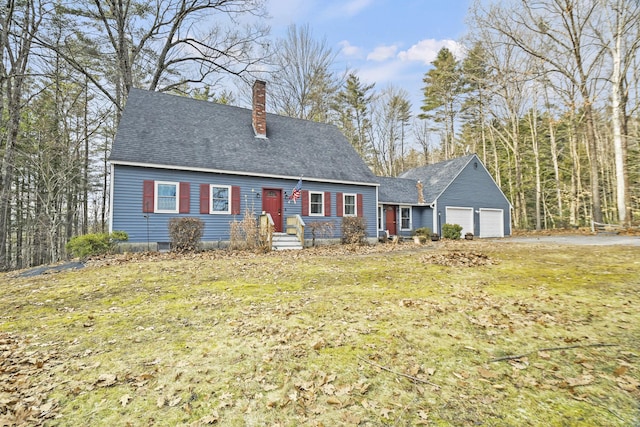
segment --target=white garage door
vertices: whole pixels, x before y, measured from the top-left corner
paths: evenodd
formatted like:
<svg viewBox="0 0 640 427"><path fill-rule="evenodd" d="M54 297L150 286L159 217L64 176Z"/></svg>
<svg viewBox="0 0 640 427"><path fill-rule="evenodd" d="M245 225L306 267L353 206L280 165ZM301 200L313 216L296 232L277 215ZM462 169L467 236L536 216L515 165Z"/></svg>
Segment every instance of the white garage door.
<svg viewBox="0 0 640 427"><path fill-rule="evenodd" d="M480 235L481 238L498 237L504 237L504 218L502 209L479 209Z"/></svg>
<svg viewBox="0 0 640 427"><path fill-rule="evenodd" d="M446 223L451 224L457 224L462 226L461 236L463 236L469 232L474 234L473 212L473 208L459 207L446 207Z"/></svg>

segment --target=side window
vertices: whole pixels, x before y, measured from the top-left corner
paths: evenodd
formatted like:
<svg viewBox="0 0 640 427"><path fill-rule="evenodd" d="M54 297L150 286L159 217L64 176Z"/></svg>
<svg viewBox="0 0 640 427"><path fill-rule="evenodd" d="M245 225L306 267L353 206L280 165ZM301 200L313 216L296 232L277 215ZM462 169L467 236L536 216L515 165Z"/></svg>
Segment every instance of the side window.
<svg viewBox="0 0 640 427"><path fill-rule="evenodd" d="M231 186L210 185L210 192L211 195L210 200L210 213L215 214L231 214L231 202L230 198L231 194Z"/></svg>
<svg viewBox="0 0 640 427"><path fill-rule="evenodd" d="M320 192L309 192L309 212L311 216L324 216L324 193Z"/></svg>
<svg viewBox="0 0 640 427"><path fill-rule="evenodd" d="M400 207L401 221L401 229L404 230L409 230L412 228L411 213L411 208L409 207Z"/></svg>
<svg viewBox="0 0 640 427"><path fill-rule="evenodd" d="M344 216L355 216L357 215L356 204L356 195L354 194L344 194L343 208Z"/></svg>
<svg viewBox="0 0 640 427"><path fill-rule="evenodd" d="M384 206L380 205L378 207L378 230L383 230L384 228L383 223L384 225L384 216L383 218L384 212L383 207Z"/></svg>
<svg viewBox="0 0 640 427"><path fill-rule="evenodd" d="M179 187L179 183L175 182L171 182L155 181L155 213L178 213Z"/></svg>

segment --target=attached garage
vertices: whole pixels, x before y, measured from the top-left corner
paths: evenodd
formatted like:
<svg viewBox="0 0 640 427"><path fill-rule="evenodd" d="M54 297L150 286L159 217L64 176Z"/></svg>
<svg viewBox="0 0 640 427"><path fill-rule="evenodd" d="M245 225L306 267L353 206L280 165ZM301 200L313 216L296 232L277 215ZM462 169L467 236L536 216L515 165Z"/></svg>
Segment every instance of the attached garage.
<svg viewBox="0 0 640 427"><path fill-rule="evenodd" d="M457 224L463 227L461 232L462 236L469 232L474 234L473 208L467 207L452 207L446 206L446 214L445 223L452 224Z"/></svg>
<svg viewBox="0 0 640 427"><path fill-rule="evenodd" d="M411 226L413 230L426 226L441 236L443 224L459 224L462 228L462 234L470 233L479 238L499 238L511 235L511 204L477 155L472 154L417 168L406 171L397 178L379 177L379 205L389 205L406 206L411 208ZM410 230L406 230L406 235L410 235ZM380 228L384 225L381 219Z"/></svg>
<svg viewBox="0 0 640 427"><path fill-rule="evenodd" d="M504 213L503 209L491 209L481 208L479 211L479 237L483 238L500 237L504 237Z"/></svg>

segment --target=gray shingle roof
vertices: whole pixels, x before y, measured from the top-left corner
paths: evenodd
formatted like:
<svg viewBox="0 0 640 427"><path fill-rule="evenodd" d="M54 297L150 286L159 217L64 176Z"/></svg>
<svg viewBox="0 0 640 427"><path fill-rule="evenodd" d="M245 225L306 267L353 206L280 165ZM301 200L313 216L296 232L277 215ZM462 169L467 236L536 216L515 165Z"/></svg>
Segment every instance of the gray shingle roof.
<svg viewBox="0 0 640 427"><path fill-rule="evenodd" d="M463 169L476 155L472 154L429 165L424 166L407 171L400 175L400 178L411 179L415 182L419 180L423 183L424 189L424 199L427 204L433 203L450 184Z"/></svg>
<svg viewBox="0 0 640 427"><path fill-rule="evenodd" d="M418 199L417 180L413 179L407 179L391 177L378 177L378 181L380 185L378 192L378 198L380 203L391 204L400 204L415 205L419 204Z"/></svg>
<svg viewBox="0 0 640 427"><path fill-rule="evenodd" d="M475 154L465 156L409 170L400 175L398 178L384 177L378 177L379 186L379 202L390 204L402 204L415 205L419 204L417 185L419 179L423 185L424 204L432 204L451 183L468 163L475 157Z"/></svg>
<svg viewBox="0 0 640 427"><path fill-rule="evenodd" d="M376 184L376 178L336 126L270 114L267 114L267 139L256 138L252 127L251 110L155 92L131 89L109 160L114 163L142 164L176 168L221 171L252 175L261 175L310 179L350 183L365 183Z"/></svg>

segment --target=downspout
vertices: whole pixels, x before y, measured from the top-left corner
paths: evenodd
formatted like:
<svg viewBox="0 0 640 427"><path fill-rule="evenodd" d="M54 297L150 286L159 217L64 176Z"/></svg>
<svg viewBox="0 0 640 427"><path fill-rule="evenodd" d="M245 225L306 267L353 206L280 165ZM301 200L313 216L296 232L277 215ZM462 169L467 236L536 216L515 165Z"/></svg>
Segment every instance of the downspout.
<svg viewBox="0 0 640 427"><path fill-rule="evenodd" d="M429 206L433 209L432 222L432 227L433 233L437 233L440 234L440 232L438 226L438 220L437 205L437 201L436 201Z"/></svg>

